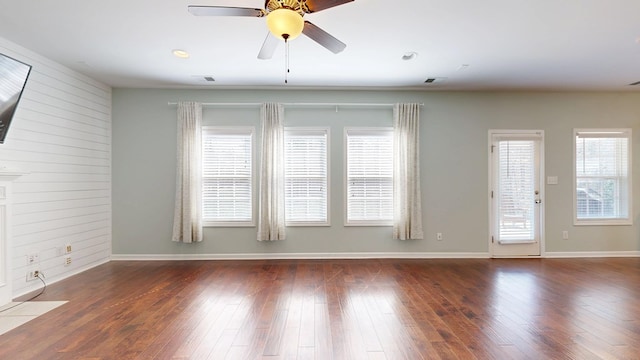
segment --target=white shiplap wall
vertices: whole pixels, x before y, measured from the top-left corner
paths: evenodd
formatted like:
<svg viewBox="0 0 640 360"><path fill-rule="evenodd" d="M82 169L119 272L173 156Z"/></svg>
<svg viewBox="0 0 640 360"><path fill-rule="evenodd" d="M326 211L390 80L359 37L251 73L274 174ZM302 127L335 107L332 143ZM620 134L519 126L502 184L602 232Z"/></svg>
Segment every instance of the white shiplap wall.
<svg viewBox="0 0 640 360"><path fill-rule="evenodd" d="M4 144L0 145L0 165L18 169L27 173L14 183L13 230L13 287L14 297L42 287L40 281L26 282L26 272L36 268L44 272L48 282L56 281L108 261L111 254L111 88L43 57L0 37L0 52L32 65L32 70L17 111L9 130ZM27 265L28 254L38 254L39 260L36 264ZM70 254L62 253L68 243L73 248ZM65 256L71 256L71 265L64 265Z"/></svg>

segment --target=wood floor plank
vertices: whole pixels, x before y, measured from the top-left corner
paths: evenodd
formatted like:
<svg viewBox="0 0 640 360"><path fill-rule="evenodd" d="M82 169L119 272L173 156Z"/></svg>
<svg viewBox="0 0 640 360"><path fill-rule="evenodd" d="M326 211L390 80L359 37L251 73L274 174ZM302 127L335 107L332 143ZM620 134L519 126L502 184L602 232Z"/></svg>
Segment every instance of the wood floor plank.
<svg viewBox="0 0 640 360"><path fill-rule="evenodd" d="M344 289L344 295L338 298L341 311L341 317L344 329L344 338L342 341L348 350L348 355L344 358L357 360L360 359L368 359L369 357L361 329L356 315L356 311L350 299L351 298L350 293L354 290L348 289Z"/></svg>
<svg viewBox="0 0 640 360"><path fill-rule="evenodd" d="M358 324L360 333L361 333L364 340L365 348L367 352L384 352L383 348L370 315L366 308L366 303L365 298L367 294L363 291L359 291L353 295L350 300L354 309L356 320Z"/></svg>
<svg viewBox="0 0 640 360"><path fill-rule="evenodd" d="M209 326L207 330L197 334L197 335L202 337L193 351L190 355L190 359L207 359L217 344L222 341L221 339L227 334L225 329L231 318L239 306L235 304L226 304L221 313L213 322L209 323ZM232 339L235 338L236 331L232 331L233 335Z"/></svg>
<svg viewBox="0 0 640 360"><path fill-rule="evenodd" d="M213 360L226 359L229 352L232 346L234 340L239 330L235 329L227 329L223 330L210 353L206 359Z"/></svg>
<svg viewBox="0 0 640 360"><path fill-rule="evenodd" d="M326 308L326 304L316 303L314 309L314 325L315 329L314 333L315 339L314 338L315 357L318 359L329 359L335 356L345 357L345 354L341 352L337 352L333 345L332 330L335 324L330 323L329 320L328 309ZM336 332L341 332L340 326L336 326L334 330Z"/></svg>
<svg viewBox="0 0 640 360"><path fill-rule="evenodd" d="M292 292L287 313L287 317L280 347L280 356L284 359L296 359L298 355L298 350L300 338L301 330L302 306L303 302L303 296Z"/></svg>
<svg viewBox="0 0 640 360"><path fill-rule="evenodd" d="M280 355L282 342L284 336L284 332L286 324L286 320L288 315L288 310L280 310L276 311L270 324L271 324L268 335L267 340L263 354L265 356L275 356Z"/></svg>
<svg viewBox="0 0 640 360"><path fill-rule="evenodd" d="M110 262L52 285L36 300L68 300L67 304L0 336L0 359L155 359L266 359L270 360L329 359L638 359L640 347L640 258L613 258L609 259L560 259L308 260L196 261L141 261Z"/></svg>
<svg viewBox="0 0 640 360"><path fill-rule="evenodd" d="M315 345L315 299L312 293L304 297L302 301L302 305L300 325L299 344L300 347L309 347L313 348Z"/></svg>

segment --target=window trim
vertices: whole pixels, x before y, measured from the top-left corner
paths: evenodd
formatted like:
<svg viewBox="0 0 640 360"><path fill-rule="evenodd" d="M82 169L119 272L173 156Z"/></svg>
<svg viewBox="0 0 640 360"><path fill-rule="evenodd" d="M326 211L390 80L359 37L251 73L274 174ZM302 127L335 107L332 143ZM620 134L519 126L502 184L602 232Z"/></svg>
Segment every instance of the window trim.
<svg viewBox="0 0 640 360"><path fill-rule="evenodd" d="M251 219L248 221L206 221L203 217L203 227L256 227L256 205L255 189L256 185L256 152L255 127L251 126L212 126L206 125L202 127L202 132L203 140L206 133L218 131L228 134L249 134L251 143L251 173L250 182L251 212ZM203 181L204 179L204 175L202 175Z"/></svg>
<svg viewBox="0 0 640 360"><path fill-rule="evenodd" d="M326 213L326 221L292 221L285 219L287 227L326 227L331 226L331 165L331 145L330 127L307 127L292 126L284 128L286 142L286 132L295 132L302 133L307 132L312 134L316 134L323 132L326 136L326 200L327 204ZM285 204L286 202L286 191L285 193ZM286 181L286 174L285 176L285 183Z"/></svg>
<svg viewBox="0 0 640 360"><path fill-rule="evenodd" d="M633 171L632 164L632 145L633 141L631 128L574 128L573 135L573 176L572 193L573 221L575 226L602 226L633 225L633 206L632 183L632 175ZM604 137L609 134L628 139L627 154L627 172L628 206L627 218L615 218L607 219L603 218L589 219L579 219L577 205L577 182L578 178L577 173L577 138L580 133L592 133L596 137Z"/></svg>
<svg viewBox="0 0 640 360"><path fill-rule="evenodd" d="M375 227L389 227L393 226L393 219L387 220L349 220L348 205L348 181L349 177L348 170L348 138L349 132L356 132L360 131L365 132L371 132L375 131L382 132L388 132L391 134L393 142L393 127L387 126L380 126L378 127L344 127L343 130L343 187L343 210L344 216L343 223L345 227L360 227L364 226ZM392 176L392 182L393 180L393 174Z"/></svg>

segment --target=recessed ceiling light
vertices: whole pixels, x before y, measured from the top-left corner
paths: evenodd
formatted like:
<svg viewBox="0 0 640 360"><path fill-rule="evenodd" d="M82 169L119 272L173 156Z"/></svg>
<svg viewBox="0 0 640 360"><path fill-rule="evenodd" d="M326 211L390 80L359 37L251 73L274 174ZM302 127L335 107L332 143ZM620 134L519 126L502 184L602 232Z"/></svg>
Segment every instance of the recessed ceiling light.
<svg viewBox="0 0 640 360"><path fill-rule="evenodd" d="M407 52L402 56L402 60L404 60L406 61L415 59L418 55L418 53L416 52Z"/></svg>
<svg viewBox="0 0 640 360"><path fill-rule="evenodd" d="M185 59L190 57L190 55L187 51L179 49L176 49L172 50L173 55L180 58L184 58Z"/></svg>

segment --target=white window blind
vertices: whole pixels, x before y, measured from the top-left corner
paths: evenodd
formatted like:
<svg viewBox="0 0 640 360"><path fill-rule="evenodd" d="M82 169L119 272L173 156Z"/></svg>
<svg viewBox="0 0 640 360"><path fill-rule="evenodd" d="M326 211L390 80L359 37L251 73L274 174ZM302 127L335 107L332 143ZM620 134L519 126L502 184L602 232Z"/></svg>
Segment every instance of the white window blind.
<svg viewBox="0 0 640 360"><path fill-rule="evenodd" d="M514 242L535 239L534 219L535 205L536 177L535 166L536 166L535 149L536 142L531 140L507 140L498 142L499 162L499 182L497 192L499 208L498 206L500 223L499 232L499 240L503 242Z"/></svg>
<svg viewBox="0 0 640 360"><path fill-rule="evenodd" d="M253 129L247 128L216 128L204 127L203 132L203 218L204 224L217 225L226 223L237 224L252 224L252 153Z"/></svg>
<svg viewBox="0 0 640 360"><path fill-rule="evenodd" d="M599 223L609 223L621 220L630 222L630 190L631 176L629 171L630 167L630 146L631 130L626 128L621 130L576 130L575 143L576 176L575 187L575 210L577 223L595 221Z"/></svg>
<svg viewBox="0 0 640 360"><path fill-rule="evenodd" d="M392 129L346 129L346 140L347 156L346 167L347 181L346 190L347 194L346 201L347 212L346 223L353 225L390 225L393 218L393 136Z"/></svg>
<svg viewBox="0 0 640 360"><path fill-rule="evenodd" d="M285 208L287 224L294 225L311 224L309 225L328 224L328 186L327 143L328 133L327 129L285 129Z"/></svg>

